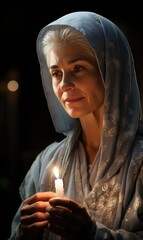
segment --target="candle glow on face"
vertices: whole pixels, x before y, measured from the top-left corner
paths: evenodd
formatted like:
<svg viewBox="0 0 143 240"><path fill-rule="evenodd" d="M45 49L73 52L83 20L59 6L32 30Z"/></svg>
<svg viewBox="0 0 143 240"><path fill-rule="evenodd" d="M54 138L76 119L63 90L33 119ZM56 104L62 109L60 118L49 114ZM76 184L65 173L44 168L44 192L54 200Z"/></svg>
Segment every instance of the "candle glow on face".
<svg viewBox="0 0 143 240"><path fill-rule="evenodd" d="M59 171L57 167L54 167L54 172L55 178L56 176L55 182L56 196L61 197L65 196L64 195L63 180L59 178Z"/></svg>

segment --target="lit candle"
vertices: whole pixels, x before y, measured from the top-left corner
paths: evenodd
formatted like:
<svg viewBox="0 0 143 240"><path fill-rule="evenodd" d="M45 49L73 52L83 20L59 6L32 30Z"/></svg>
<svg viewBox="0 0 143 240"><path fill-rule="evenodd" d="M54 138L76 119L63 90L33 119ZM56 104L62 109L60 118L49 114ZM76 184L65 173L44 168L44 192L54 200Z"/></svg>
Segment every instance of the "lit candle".
<svg viewBox="0 0 143 240"><path fill-rule="evenodd" d="M59 171L57 167L54 167L54 171L55 177L56 177L55 182L56 196L61 197L65 196L64 195L63 180L59 178Z"/></svg>

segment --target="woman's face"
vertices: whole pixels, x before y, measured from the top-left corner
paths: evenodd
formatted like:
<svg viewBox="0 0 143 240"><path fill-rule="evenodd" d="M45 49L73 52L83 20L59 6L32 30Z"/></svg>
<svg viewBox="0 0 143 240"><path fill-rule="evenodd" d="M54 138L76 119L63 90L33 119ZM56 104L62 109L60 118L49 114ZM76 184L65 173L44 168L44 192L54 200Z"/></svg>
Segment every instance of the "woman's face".
<svg viewBox="0 0 143 240"><path fill-rule="evenodd" d="M97 113L103 105L104 99L104 88L96 59L96 58L88 55L78 46L69 44L65 44L58 43L50 48L50 50L47 55L47 62L48 66L52 79L52 83L55 94L61 103L67 113L73 118L81 118L88 114L92 112Z"/></svg>

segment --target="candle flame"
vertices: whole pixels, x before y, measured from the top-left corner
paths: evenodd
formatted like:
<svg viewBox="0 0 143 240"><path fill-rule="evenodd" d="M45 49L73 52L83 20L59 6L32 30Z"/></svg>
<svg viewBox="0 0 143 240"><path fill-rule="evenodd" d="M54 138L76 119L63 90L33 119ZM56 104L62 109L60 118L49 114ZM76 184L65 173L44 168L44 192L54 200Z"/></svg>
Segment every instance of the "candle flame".
<svg viewBox="0 0 143 240"><path fill-rule="evenodd" d="M57 167L54 167L54 174L56 178L59 178L59 171Z"/></svg>

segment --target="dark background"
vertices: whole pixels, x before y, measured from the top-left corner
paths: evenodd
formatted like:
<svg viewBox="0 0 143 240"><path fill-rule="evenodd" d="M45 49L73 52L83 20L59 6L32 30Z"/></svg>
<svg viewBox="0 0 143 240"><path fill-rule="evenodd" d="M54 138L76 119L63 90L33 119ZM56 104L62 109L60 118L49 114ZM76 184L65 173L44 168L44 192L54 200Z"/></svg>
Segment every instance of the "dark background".
<svg viewBox="0 0 143 240"><path fill-rule="evenodd" d="M141 92L141 100L142 98L142 85L143 69L142 65L143 59L143 17L140 13L141 7L137 1L133 3L129 2L124 6L124 1L109 1L105 0L91 1L67 1L67 3L58 1L36 1L32 3L29 1L6 1L0 4L0 94L0 184L0 240L6 240L10 235L10 227L12 219L20 203L19 192L18 188L29 167L39 152L44 149L47 145L53 141L61 139L61 135L55 133L54 128L49 113L41 82L38 59L36 53L36 40L39 30L50 22L69 12L86 10L96 12L103 15L116 23L124 32L128 39L133 52L139 85ZM18 80L19 88L17 92L9 92L6 87L7 82L12 79Z"/></svg>

